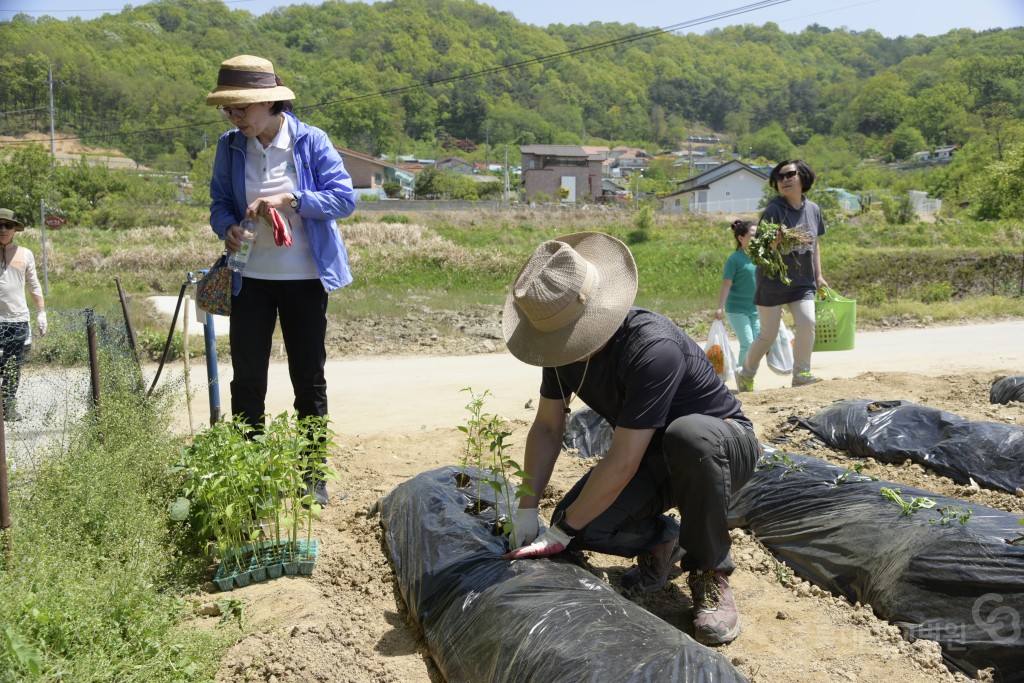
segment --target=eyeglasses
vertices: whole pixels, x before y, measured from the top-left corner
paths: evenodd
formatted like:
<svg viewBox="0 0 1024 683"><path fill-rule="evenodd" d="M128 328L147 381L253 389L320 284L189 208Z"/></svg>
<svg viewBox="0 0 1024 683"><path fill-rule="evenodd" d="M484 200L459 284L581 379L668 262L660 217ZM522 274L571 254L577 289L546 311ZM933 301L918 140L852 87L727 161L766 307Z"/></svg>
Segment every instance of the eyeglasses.
<svg viewBox="0 0 1024 683"><path fill-rule="evenodd" d="M800 174L798 170L793 170L788 172L780 173L778 177L780 180L788 180L793 178Z"/></svg>
<svg viewBox="0 0 1024 683"><path fill-rule="evenodd" d="M17 228L16 224L10 223L0 223L0 229L8 229L13 230Z"/></svg>
<svg viewBox="0 0 1024 683"><path fill-rule="evenodd" d="M246 114L246 110L253 104L251 103L242 108L218 106L217 109L227 118L243 118Z"/></svg>

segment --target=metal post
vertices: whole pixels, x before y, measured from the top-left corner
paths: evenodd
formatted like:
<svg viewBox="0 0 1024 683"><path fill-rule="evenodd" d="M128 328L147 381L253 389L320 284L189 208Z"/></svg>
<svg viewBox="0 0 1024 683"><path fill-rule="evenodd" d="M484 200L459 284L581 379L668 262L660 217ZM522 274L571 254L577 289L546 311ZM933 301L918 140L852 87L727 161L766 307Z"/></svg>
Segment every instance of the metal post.
<svg viewBox="0 0 1024 683"><path fill-rule="evenodd" d="M215 424L220 418L220 407L217 352L216 345L214 318L209 312L205 312L204 335L207 369L210 410L210 425Z"/></svg>
<svg viewBox="0 0 1024 683"><path fill-rule="evenodd" d="M4 540L4 558L3 567L11 568L13 543L11 527L12 525L10 513L6 454L6 438L2 403L0 403L0 534Z"/></svg>
<svg viewBox="0 0 1024 683"><path fill-rule="evenodd" d="M53 94L53 85L52 64L49 68L49 107L50 129L51 157L51 161L54 166L56 164L54 132L54 117Z"/></svg>
<svg viewBox="0 0 1024 683"><path fill-rule="evenodd" d="M190 433L194 433L194 429L191 402L192 394L190 378L190 324L189 303L190 299L187 294L184 300L184 306L185 310L183 318L183 359L184 379L186 398L186 407Z"/></svg>
<svg viewBox="0 0 1024 683"><path fill-rule="evenodd" d="M41 244L44 282L43 289L44 297L48 296L48 280L47 253L45 223L46 218L45 213L45 200L41 198L40 216Z"/></svg>
<svg viewBox="0 0 1024 683"><path fill-rule="evenodd" d="M126 327L132 352L138 357L138 349L137 338L132 323L127 300L120 278L116 276L115 280L121 305Z"/></svg>
<svg viewBox="0 0 1024 683"><path fill-rule="evenodd" d="M94 309L88 308L86 311L86 317L89 359L90 359L91 383L93 405L94 409L99 410L100 396L99 362L95 323Z"/></svg>

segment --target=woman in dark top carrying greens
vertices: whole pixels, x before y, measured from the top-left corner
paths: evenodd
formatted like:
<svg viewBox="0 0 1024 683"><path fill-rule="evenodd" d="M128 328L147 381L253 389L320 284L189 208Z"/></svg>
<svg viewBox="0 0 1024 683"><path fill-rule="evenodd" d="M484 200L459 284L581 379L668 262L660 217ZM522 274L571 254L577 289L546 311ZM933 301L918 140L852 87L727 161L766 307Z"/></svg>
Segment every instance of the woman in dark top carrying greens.
<svg viewBox="0 0 1024 683"><path fill-rule="evenodd" d="M769 175L769 184L779 193L766 206L759 220L760 230L769 222L806 233L811 240L782 255L787 268L788 285L779 277L767 276L761 267L757 269L757 287L754 302L757 308L761 326L759 334L750 347L742 367L735 373L739 392L753 391L755 376L761 361L771 347L778 334L783 306L788 305L794 320L794 362L792 386L804 386L821 381L811 373L811 357L815 339L815 296L818 289L827 286L821 270L820 239L825 233L825 226L819 206L805 197L815 181L815 173L803 160L788 160L778 164Z"/></svg>

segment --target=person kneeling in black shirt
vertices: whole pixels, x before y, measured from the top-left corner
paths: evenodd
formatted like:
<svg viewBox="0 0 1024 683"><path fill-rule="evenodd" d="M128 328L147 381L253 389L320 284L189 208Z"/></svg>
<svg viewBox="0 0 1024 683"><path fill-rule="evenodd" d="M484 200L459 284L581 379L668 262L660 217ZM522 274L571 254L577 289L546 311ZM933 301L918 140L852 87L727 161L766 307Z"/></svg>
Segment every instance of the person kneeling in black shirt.
<svg viewBox="0 0 1024 683"><path fill-rule="evenodd" d="M718 377L701 347L667 317L633 306L638 282L636 264L626 244L599 231L566 235L539 245L519 273L508 295L503 314L503 332L509 351L523 362L543 368L537 414L528 434L525 450L525 481L536 494L522 497L514 519L517 545L505 559L546 557L567 550L587 550L637 559L637 565L623 575L623 585L650 592L663 588L676 561L686 572L694 603L694 637L705 644L727 644L739 635L740 625L728 578L735 566L731 560L727 516L729 497L751 478L760 450L751 421L743 414L740 403ZM560 453L567 414L576 395L613 426L610 451L556 506L551 526L541 533L537 505ZM683 524L664 513L675 506Z"/></svg>

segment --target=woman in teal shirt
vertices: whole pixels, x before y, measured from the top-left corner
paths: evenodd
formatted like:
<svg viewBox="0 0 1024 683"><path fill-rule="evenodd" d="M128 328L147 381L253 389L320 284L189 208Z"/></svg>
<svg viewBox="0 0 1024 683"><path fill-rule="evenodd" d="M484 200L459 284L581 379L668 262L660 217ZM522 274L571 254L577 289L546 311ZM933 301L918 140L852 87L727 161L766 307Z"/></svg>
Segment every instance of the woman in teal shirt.
<svg viewBox="0 0 1024 683"><path fill-rule="evenodd" d="M757 230L756 224L751 221L735 220L731 226L736 244L735 250L726 261L723 272L723 280L718 299L718 306L714 318L719 320L724 312L739 341L739 353L738 364L742 366L752 341L758 336L760 329L759 315L753 301L756 289L755 276L756 268L749 258L746 251Z"/></svg>

